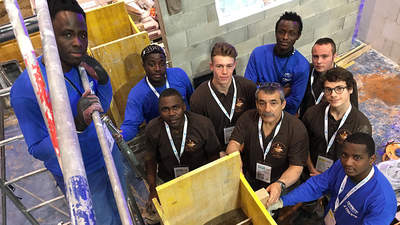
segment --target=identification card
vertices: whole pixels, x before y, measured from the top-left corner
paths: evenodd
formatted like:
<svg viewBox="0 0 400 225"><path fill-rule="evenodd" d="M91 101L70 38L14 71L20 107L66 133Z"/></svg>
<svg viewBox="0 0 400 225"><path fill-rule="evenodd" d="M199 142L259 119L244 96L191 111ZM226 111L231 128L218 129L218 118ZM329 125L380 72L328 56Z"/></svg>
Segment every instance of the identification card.
<svg viewBox="0 0 400 225"><path fill-rule="evenodd" d="M323 156L319 155L317 161L316 165L316 169L321 172L324 172L332 166L334 162L333 160Z"/></svg>
<svg viewBox="0 0 400 225"><path fill-rule="evenodd" d="M256 179L257 179L264 182L269 183L270 183L271 175L271 170L272 170L270 166L265 165L261 163L257 163L256 166Z"/></svg>
<svg viewBox="0 0 400 225"><path fill-rule="evenodd" d="M234 126L230 127L224 128L224 138L225 144L228 144L229 142L230 137L234 129Z"/></svg>
<svg viewBox="0 0 400 225"><path fill-rule="evenodd" d="M189 167L181 166L177 167L174 167L174 172L175 178L176 178L188 172L189 172Z"/></svg>
<svg viewBox="0 0 400 225"><path fill-rule="evenodd" d="M112 152L113 146L115 141L110 132L106 124L104 123L102 123L103 130L104 132L108 147L109 147L110 151L111 152Z"/></svg>
<svg viewBox="0 0 400 225"><path fill-rule="evenodd" d="M324 219L324 221L325 225L335 225L336 223L333 211L330 209L326 215Z"/></svg>

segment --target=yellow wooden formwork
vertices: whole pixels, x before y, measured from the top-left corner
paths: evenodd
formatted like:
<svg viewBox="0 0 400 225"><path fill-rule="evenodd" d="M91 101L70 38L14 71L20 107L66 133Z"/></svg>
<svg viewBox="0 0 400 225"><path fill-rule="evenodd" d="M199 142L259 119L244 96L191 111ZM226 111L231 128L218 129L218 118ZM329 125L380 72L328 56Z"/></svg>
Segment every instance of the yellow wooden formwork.
<svg viewBox="0 0 400 225"><path fill-rule="evenodd" d="M86 18L88 27L89 49L90 54L99 61L109 74L113 91L113 97L110 108L110 113L112 118L119 128L124 118L125 108L128 95L132 87L144 77L145 73L142 64L140 53L146 46L150 44L150 40L147 32L143 32L137 33L138 30L130 19L123 1L87 11Z"/></svg>
<svg viewBox="0 0 400 225"><path fill-rule="evenodd" d="M164 225L202 225L210 220L234 209L241 208L246 215L251 218L254 225L277 225L251 188L241 172L240 164L241 165L239 153L236 152L199 168L161 185L156 188L160 202L153 198L153 202L161 218Z"/></svg>

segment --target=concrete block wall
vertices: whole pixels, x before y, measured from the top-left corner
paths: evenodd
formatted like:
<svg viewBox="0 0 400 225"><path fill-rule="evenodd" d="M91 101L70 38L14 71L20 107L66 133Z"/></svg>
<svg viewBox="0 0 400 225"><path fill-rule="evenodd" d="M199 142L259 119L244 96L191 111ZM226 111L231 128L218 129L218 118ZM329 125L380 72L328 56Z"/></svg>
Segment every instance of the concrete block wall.
<svg viewBox="0 0 400 225"><path fill-rule="evenodd" d="M360 23L358 37L361 40L366 43L371 44L372 47L391 59L400 64L400 1L386 0L367 0L365 3Z"/></svg>
<svg viewBox="0 0 400 225"><path fill-rule="evenodd" d="M255 47L269 43L275 43L275 35L274 31L276 22L285 11L295 11L303 18L303 30L302 35L295 45L298 50L310 60L311 48L313 44L318 38L327 36L333 38L337 44L339 53L344 52L349 50L351 46L351 40L353 33L360 0L294 0L285 4L219 27L214 0L182 0L182 12L170 16L167 11L165 0L160 0L160 6L165 28L167 42L173 67L182 67L192 79L193 78L209 73L210 50L213 44L218 41L225 41L234 45L238 52L238 60L237 73L243 75L251 52Z"/></svg>

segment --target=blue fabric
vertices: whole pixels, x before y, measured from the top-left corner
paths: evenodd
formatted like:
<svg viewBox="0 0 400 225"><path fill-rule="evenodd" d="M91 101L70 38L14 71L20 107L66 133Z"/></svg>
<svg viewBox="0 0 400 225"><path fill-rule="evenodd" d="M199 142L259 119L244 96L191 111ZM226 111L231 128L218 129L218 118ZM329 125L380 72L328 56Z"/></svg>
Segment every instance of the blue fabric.
<svg viewBox="0 0 400 225"><path fill-rule="evenodd" d="M89 188L91 193L91 197L96 218L96 224L118 225L122 224L119 215L115 200L113 193L111 184L107 174L106 168L104 167L91 174L88 178ZM121 179L125 176L125 169L122 162L120 153L118 150L112 152L112 154L124 193L126 198L126 184L125 179ZM64 181L62 176L53 175L58 185L65 195L65 186Z"/></svg>
<svg viewBox="0 0 400 225"><path fill-rule="evenodd" d="M291 87L291 91L289 95L286 99L287 104L285 110L293 115L296 114L305 92L307 85L309 74L309 63L303 55L296 50L295 50L294 54L289 57L279 57L274 54L274 50L275 43L256 47L251 54L247 65L244 77L258 84L262 84L268 82L278 82L283 86L289 83Z"/></svg>
<svg viewBox="0 0 400 225"><path fill-rule="evenodd" d="M341 224L386 225L390 224L394 217L396 212L396 199L395 194L389 182L379 170L374 166L375 172L373 176L367 183L354 193L344 202L339 206L335 214L336 224ZM325 213L330 209L333 211L336 198L341 184L345 176L344 170L339 159L327 171L317 176L312 177L290 193L282 197L284 206L293 205L300 202L306 202L315 200L325 194L330 194L331 198ZM348 178L346 186L339 198L340 202L348 191L356 185Z"/></svg>
<svg viewBox="0 0 400 225"><path fill-rule="evenodd" d="M121 126L122 134L125 141L129 141L136 136L140 125L145 121L148 122L159 115L158 104L158 97L152 92L144 77L143 79L136 84L129 93L125 111L124 120ZM170 85L170 88L176 89L183 97L188 111L189 109L189 101L193 91L192 85L186 73L181 68L167 68L166 72L168 81ZM155 88L159 94L166 89L166 85Z"/></svg>

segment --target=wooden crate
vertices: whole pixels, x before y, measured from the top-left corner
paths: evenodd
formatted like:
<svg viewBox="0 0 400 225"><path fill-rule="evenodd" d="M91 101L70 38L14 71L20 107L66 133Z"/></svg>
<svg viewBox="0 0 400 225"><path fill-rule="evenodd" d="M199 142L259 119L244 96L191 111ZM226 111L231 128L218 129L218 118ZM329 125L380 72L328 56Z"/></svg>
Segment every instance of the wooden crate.
<svg viewBox="0 0 400 225"><path fill-rule="evenodd" d="M156 188L160 202L153 198L153 202L161 218L164 225L202 225L210 220L235 209L241 208L246 215L251 218L254 225L276 225L276 223L265 208L252 189L241 172L240 164L241 165L239 153L236 152L228 156L224 157L190 172L182 176L161 185Z"/></svg>

